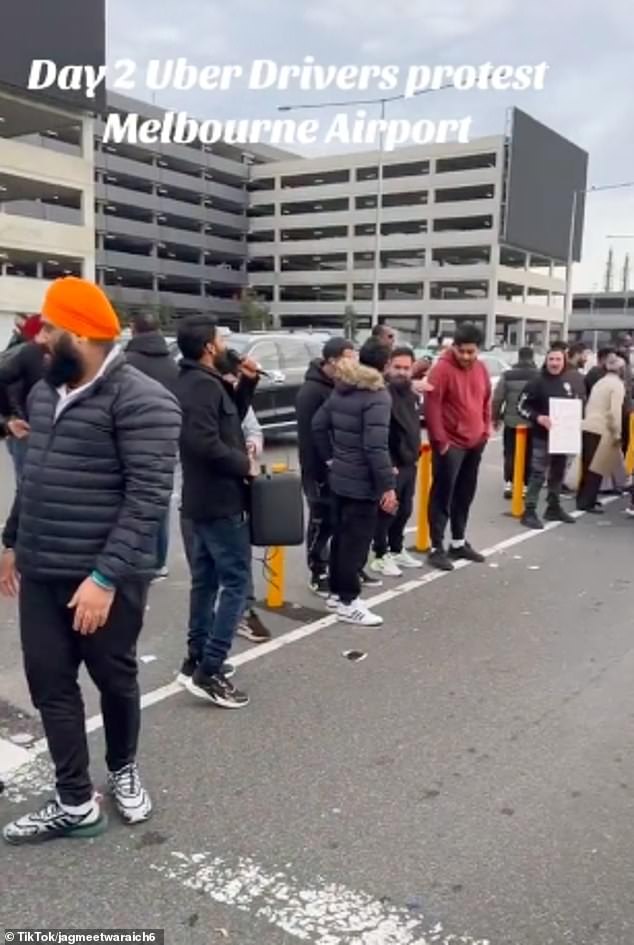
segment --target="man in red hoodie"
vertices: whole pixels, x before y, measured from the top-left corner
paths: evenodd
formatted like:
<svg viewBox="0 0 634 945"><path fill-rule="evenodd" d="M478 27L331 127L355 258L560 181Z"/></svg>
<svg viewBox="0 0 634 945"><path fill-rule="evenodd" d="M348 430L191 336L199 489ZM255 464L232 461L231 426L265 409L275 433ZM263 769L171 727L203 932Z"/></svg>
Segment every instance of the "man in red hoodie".
<svg viewBox="0 0 634 945"><path fill-rule="evenodd" d="M455 560L484 561L484 557L472 548L465 538L469 512L477 487L479 465L491 428L491 385L487 368L477 359L482 340L481 331L473 324L463 324L455 333L453 344L440 358L429 374L430 389L425 400L425 411L429 437L432 447L433 477L429 511L431 542L429 563L440 570L452 571ZM448 520L451 526L451 542L449 551L445 551L444 538Z"/></svg>

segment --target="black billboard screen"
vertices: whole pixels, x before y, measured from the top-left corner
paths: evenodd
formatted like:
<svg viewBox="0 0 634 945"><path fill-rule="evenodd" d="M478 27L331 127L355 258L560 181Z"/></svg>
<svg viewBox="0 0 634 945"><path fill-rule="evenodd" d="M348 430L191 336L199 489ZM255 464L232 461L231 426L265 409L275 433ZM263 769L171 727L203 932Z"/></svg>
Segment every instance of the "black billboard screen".
<svg viewBox="0 0 634 945"><path fill-rule="evenodd" d="M507 189L505 223L502 236L503 240L514 247L563 261L567 260L573 202L576 191L576 221L573 245L573 259L580 261L587 180L588 153L515 107L513 111Z"/></svg>
<svg viewBox="0 0 634 945"><path fill-rule="evenodd" d="M105 0L0 0L0 84L22 92L27 91L33 59L52 60L58 69L71 65L99 68L105 64ZM105 81L97 90L94 98L86 97L84 83L81 90L63 90L54 85L46 89L28 91L29 97L65 107L101 111L105 104Z"/></svg>

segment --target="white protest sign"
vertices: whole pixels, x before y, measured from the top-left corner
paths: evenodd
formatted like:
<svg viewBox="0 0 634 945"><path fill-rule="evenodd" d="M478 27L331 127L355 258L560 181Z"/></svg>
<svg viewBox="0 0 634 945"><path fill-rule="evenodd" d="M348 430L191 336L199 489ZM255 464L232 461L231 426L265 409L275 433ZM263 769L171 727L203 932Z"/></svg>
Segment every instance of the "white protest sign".
<svg viewBox="0 0 634 945"><path fill-rule="evenodd" d="M552 424L549 434L548 447L549 453L554 454L579 455L581 449L582 404L580 399L574 398L549 398L549 414Z"/></svg>

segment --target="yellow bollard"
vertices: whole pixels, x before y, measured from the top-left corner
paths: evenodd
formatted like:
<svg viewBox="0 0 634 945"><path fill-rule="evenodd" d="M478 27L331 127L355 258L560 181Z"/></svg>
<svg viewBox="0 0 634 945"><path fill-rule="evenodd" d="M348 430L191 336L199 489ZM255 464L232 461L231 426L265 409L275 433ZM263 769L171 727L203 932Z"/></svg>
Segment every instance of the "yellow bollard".
<svg viewBox="0 0 634 945"><path fill-rule="evenodd" d="M432 479L432 456L430 444L426 443L421 446L420 456L418 465L417 502L417 518L416 551L423 552L429 550L431 543L429 524L429 501Z"/></svg>
<svg viewBox="0 0 634 945"><path fill-rule="evenodd" d="M284 602L285 558L285 548L281 547L274 547L267 550L267 567L268 583L266 603L269 608L279 608L283 606Z"/></svg>
<svg viewBox="0 0 634 945"><path fill-rule="evenodd" d="M625 459L625 466L628 476L631 476L634 472L634 412L629 413L629 438L628 447Z"/></svg>
<svg viewBox="0 0 634 945"><path fill-rule="evenodd" d="M272 547L267 550L266 558L267 568L267 592L266 603L269 608L281 608L284 604L285 563L286 551L285 547ZM288 468L284 462L272 465L271 470L273 474L286 472Z"/></svg>
<svg viewBox="0 0 634 945"><path fill-rule="evenodd" d="M528 427L520 424L516 429L512 493L511 514L517 518L521 518L524 513L524 491L527 447Z"/></svg>

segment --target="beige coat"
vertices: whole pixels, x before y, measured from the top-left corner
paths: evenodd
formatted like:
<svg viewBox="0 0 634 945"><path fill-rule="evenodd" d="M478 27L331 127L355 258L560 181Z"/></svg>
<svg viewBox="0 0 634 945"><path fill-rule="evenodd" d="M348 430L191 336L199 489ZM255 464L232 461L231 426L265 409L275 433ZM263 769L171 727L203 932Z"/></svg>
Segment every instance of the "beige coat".
<svg viewBox="0 0 634 945"><path fill-rule="evenodd" d="M590 465L590 471L602 476L611 476L622 462L621 443L625 386L620 377L615 373L610 372L598 381L592 388L586 409L586 414L582 424L582 431L599 435L601 439Z"/></svg>

